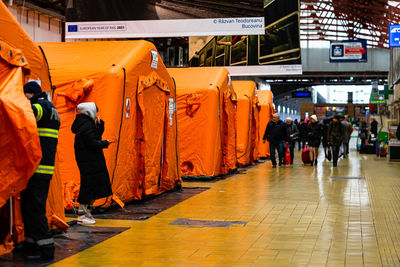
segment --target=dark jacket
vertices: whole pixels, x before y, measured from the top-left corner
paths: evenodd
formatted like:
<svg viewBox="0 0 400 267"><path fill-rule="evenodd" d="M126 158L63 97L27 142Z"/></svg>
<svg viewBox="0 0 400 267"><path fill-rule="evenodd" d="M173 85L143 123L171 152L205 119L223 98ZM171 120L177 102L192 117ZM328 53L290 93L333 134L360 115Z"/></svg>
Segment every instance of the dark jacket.
<svg viewBox="0 0 400 267"><path fill-rule="evenodd" d="M332 121L329 126L328 133L328 139L332 146L340 146L342 143L345 132L343 124L339 121L338 122L334 122Z"/></svg>
<svg viewBox="0 0 400 267"><path fill-rule="evenodd" d="M400 140L400 122L397 128L396 135L398 140Z"/></svg>
<svg viewBox="0 0 400 267"><path fill-rule="evenodd" d="M263 138L263 140L266 140L270 142L276 142L283 141L287 140L286 132L286 128L285 123L281 120L280 120L276 123L271 120L268 124L265 131Z"/></svg>
<svg viewBox="0 0 400 267"><path fill-rule="evenodd" d="M319 147L321 142L322 132L323 132L321 124L319 122L315 122L315 123L310 122L308 123L307 140L310 146L315 147Z"/></svg>
<svg viewBox="0 0 400 267"><path fill-rule="evenodd" d="M298 139L299 135L299 131L297 127L293 122L292 124L288 125L286 123L286 136L287 140L285 141L292 142L296 142ZM293 135L293 137L289 137L292 135Z"/></svg>
<svg viewBox="0 0 400 267"><path fill-rule="evenodd" d="M44 91L43 93L37 94L30 99L33 111L36 118L42 153L42 158L40 164L35 172L38 176L46 180L50 180L54 171L54 167L56 150L58 141L58 133L60 125L60 119L57 111L51 102L47 100L47 95Z"/></svg>
<svg viewBox="0 0 400 267"><path fill-rule="evenodd" d="M307 124L303 122L304 123L299 124L299 136L302 141L306 141L307 133L308 129Z"/></svg>
<svg viewBox="0 0 400 267"><path fill-rule="evenodd" d="M112 195L110 180L103 152L102 150L108 147L109 143L107 140L102 141L101 138L104 131L104 122L100 121L97 125L92 118L84 114L78 114L71 128L72 132L76 134L74 146L75 150L75 156L81 176L81 185L78 200L79 203L84 204L88 204L94 200Z"/></svg>
<svg viewBox="0 0 400 267"><path fill-rule="evenodd" d="M367 139L368 135L368 131L367 124L364 120L363 122L362 120L360 130L360 134L359 134L361 139Z"/></svg>
<svg viewBox="0 0 400 267"><path fill-rule="evenodd" d="M373 121L372 123L371 121L371 130L370 128L371 134L372 132L375 136L375 137L377 136L378 128L378 123L377 121Z"/></svg>
<svg viewBox="0 0 400 267"><path fill-rule="evenodd" d="M326 119L325 121L324 119L324 122L322 126L322 138L323 146L326 147L328 146L328 141L329 143L328 136L328 131L330 123L330 120Z"/></svg>

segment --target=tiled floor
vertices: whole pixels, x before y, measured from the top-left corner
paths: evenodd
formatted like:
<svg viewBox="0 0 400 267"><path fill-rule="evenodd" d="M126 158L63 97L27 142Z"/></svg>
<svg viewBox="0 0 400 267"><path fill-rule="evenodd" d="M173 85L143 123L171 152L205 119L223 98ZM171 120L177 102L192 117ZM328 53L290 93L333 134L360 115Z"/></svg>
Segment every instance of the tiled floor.
<svg viewBox="0 0 400 267"><path fill-rule="evenodd" d="M294 166L272 169L269 162L250 168L244 173L213 183L185 183L185 186L207 186L211 188L145 221L98 220L97 226L131 227L131 229L80 253L55 264L59 266L208 266L216 265L235 266L400 266L400 163L391 163L384 159L379 160L372 155L359 155L352 151L350 158L341 160L337 169L333 169L330 164L321 158L318 167L303 166L298 159ZM169 224L179 218L185 218L193 220L240 221L248 224L233 224L229 227L176 226ZM345 177L357 177L360 179L332 178L330 176Z"/></svg>

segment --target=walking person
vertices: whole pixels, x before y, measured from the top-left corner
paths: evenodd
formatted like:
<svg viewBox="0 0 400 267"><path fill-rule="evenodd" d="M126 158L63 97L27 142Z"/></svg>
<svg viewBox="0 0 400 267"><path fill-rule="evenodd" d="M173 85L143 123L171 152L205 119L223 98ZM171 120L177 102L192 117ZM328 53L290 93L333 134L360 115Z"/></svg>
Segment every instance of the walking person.
<svg viewBox="0 0 400 267"><path fill-rule="evenodd" d="M337 164L339 156L340 146L342 145L344 133L344 127L342 123L340 121L340 116L335 116L329 126L328 133L328 137L329 143L332 147L333 153L333 167L337 167Z"/></svg>
<svg viewBox="0 0 400 267"><path fill-rule="evenodd" d="M278 150L278 154L279 166L281 166L284 162L284 142L287 138L286 137L286 127L282 120L281 121L278 113L274 113L272 120L268 124L265 131L263 138L264 144L266 141L270 142L270 156L273 168L276 168L277 163L275 156L275 150Z"/></svg>
<svg viewBox="0 0 400 267"><path fill-rule="evenodd" d="M347 150L347 156L349 153L349 148L351 137L353 133L354 130L353 127L352 123L349 120L348 114L346 117L345 115L345 120L348 122L349 126L348 131Z"/></svg>
<svg viewBox="0 0 400 267"><path fill-rule="evenodd" d="M289 117L287 118L286 119L286 131L287 143L290 153L290 164L293 165L294 157L294 153L295 145L298 139L299 132L297 126L293 123L291 118Z"/></svg>
<svg viewBox="0 0 400 267"><path fill-rule="evenodd" d="M322 129L323 127L322 136L322 146L323 144L325 158L329 160L330 161L332 157L330 145L329 146L328 133L329 125L331 121L330 119L325 119L323 122Z"/></svg>
<svg viewBox="0 0 400 267"><path fill-rule="evenodd" d="M374 134L374 138L377 138L378 132L378 123L375 118L372 118L371 121L370 130L371 134Z"/></svg>
<svg viewBox="0 0 400 267"><path fill-rule="evenodd" d="M299 152L302 149L304 149L307 138L307 133L308 129L307 124L304 119L301 119L299 126ZM301 146L300 148L300 144L301 142Z"/></svg>
<svg viewBox="0 0 400 267"><path fill-rule="evenodd" d="M350 130L350 124L347 120L346 121L344 116L340 116L340 121L343 126L343 130L344 130L343 134L342 147L342 155L344 159L349 153L349 148Z"/></svg>
<svg viewBox="0 0 400 267"><path fill-rule="evenodd" d="M311 149L311 150L314 154L314 162L310 164L312 165L310 166L317 165L318 161L318 155L319 147L321 143L322 129L320 123L319 123L316 115L315 114L310 117L310 122L308 123L307 136L307 140Z"/></svg>
<svg viewBox="0 0 400 267"><path fill-rule="evenodd" d="M363 151L363 148L366 146L368 137L368 130L367 123L365 117L363 117L361 122L360 131L361 147L361 151Z"/></svg>
<svg viewBox="0 0 400 267"><path fill-rule="evenodd" d="M107 140L102 140L102 135L104 131L104 123L97 115L98 109L94 102L86 102L78 105L77 108L78 113L72 126L71 129L75 136L75 141L74 145L75 151L75 156L81 177L81 182L78 200L80 207L84 214L78 218L78 223L83 224L95 224L95 220L89 210L95 200L112 195L110 180L103 152L103 149L108 148L110 142Z"/></svg>
<svg viewBox="0 0 400 267"><path fill-rule="evenodd" d="M25 253L25 258L29 260L54 260L54 241L48 227L48 223L46 215L46 204L50 183L54 170L55 157L58 140L58 132L60 125L60 119L57 111L53 105L47 98L47 94L41 90L40 85L35 81L31 81L24 85L24 92L26 97L30 100L37 124L42 154L42 158L40 164L34 174L29 181L27 187L21 194L21 208L24 226L25 236L25 240L22 246L18 250Z"/></svg>

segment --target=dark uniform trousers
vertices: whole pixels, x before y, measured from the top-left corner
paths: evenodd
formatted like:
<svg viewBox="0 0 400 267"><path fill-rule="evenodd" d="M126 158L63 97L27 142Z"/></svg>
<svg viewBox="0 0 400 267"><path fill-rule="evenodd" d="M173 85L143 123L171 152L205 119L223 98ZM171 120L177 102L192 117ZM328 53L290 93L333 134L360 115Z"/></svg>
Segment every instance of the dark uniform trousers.
<svg viewBox="0 0 400 267"><path fill-rule="evenodd" d="M46 202L50 183L51 175L41 174L34 174L30 180L25 191L23 191L21 196L22 202L22 211L25 230L25 238L27 243L35 243L40 246L53 245L54 241L48 227L48 223L46 215Z"/></svg>
<svg viewBox="0 0 400 267"><path fill-rule="evenodd" d="M337 165L338 160L339 156L340 149L340 145L336 146L338 145L332 145L333 160L333 164L336 165Z"/></svg>
<svg viewBox="0 0 400 267"><path fill-rule="evenodd" d="M29 181L26 189L22 192L21 197L22 212L25 231L25 241L28 243L34 243L41 248L45 248L49 247L54 249L54 241L49 230L46 214L46 204L50 183L54 170L55 154L58 141L58 132L60 124L60 120L57 111L52 104L48 101L45 92L31 99L33 112L36 118L42 153L42 159L39 166Z"/></svg>

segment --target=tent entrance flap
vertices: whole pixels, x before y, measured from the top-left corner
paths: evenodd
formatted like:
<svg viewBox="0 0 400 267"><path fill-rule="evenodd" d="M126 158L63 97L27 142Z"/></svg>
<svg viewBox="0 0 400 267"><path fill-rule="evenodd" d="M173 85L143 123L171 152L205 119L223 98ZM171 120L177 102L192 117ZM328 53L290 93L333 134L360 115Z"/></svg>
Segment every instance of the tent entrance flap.
<svg viewBox="0 0 400 267"><path fill-rule="evenodd" d="M149 77L141 77L139 83L142 88L138 90L138 102L142 118L141 129L143 136L143 142L142 142L139 156L142 161L143 170L141 174L145 176L143 188L146 196L157 194L156 193L161 189L163 177L166 173L164 170L165 162L165 143L167 132L167 127L169 120L169 116L167 116L168 108L167 104L168 100L169 90L165 87L166 83L163 80L153 75ZM158 128L158 132L154 130Z"/></svg>
<svg viewBox="0 0 400 267"><path fill-rule="evenodd" d="M164 162L165 139L166 134L165 129L165 125L167 120L166 111L168 98L166 92L159 90L158 86L152 85L139 93L138 97L140 110L142 115L142 121L141 125L142 127L143 139L141 153L139 156L142 160L142 165L144 168L143 173L145 177L144 192L147 195L152 195L157 193L161 185L163 172L162 173L163 165L160 165L160 161Z"/></svg>

